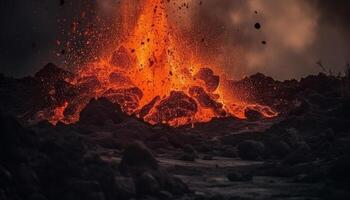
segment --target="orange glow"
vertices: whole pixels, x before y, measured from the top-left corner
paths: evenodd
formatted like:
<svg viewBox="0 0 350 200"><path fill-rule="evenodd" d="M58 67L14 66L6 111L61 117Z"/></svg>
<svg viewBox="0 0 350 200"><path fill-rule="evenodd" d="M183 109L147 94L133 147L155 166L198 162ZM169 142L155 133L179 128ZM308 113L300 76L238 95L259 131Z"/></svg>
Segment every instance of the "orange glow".
<svg viewBox="0 0 350 200"><path fill-rule="evenodd" d="M38 112L36 117L39 119L47 119L50 124L56 125L57 123L65 118L64 113L65 110L68 106L68 102L64 102L64 104L53 109L54 110L47 109L49 110L45 110Z"/></svg>
<svg viewBox="0 0 350 200"><path fill-rule="evenodd" d="M222 86L220 78L216 73L216 69L204 68L204 64L191 53L191 46L183 46L174 26L170 26L167 13L167 1L161 0L143 0L140 4L140 12L135 24L132 23L132 12L130 2L122 1L123 28L124 36L119 45L115 47L113 52L102 52L103 57L97 61L79 68L76 79L71 81L72 84L79 86L87 79L95 76L99 82L99 86L94 85L89 94L84 98L91 98L106 97L114 103L118 103L127 114L133 114L152 124L167 124L174 127L199 122L207 122L216 117L224 117L233 116L244 119L246 109L253 109L261 112L264 117L273 117L278 114L268 107L235 100L229 89ZM82 99L78 104L76 112L70 116L64 116L63 112L68 106L57 108L51 121L61 120L67 123L78 121L78 114L88 101Z"/></svg>

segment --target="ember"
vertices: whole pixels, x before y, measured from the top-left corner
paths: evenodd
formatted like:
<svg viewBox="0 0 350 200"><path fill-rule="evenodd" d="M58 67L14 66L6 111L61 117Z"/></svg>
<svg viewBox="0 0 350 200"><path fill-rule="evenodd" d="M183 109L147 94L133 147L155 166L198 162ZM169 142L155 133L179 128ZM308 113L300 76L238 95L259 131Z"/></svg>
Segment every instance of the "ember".
<svg viewBox="0 0 350 200"><path fill-rule="evenodd" d="M130 9L129 1L122 1L123 15L123 25L124 29L121 42L110 52L103 52L101 57L98 61L79 67L74 78L68 79L69 83L81 89L77 97L54 109L53 116L48 117L53 124L59 121L70 123L78 121L80 111L84 108L91 98L105 97L115 104L119 104L125 113L136 116L151 124L167 124L174 127L199 122L209 122L212 118L234 116L240 118L245 118L246 109L258 111L263 117L273 117L278 115L270 108L247 102L243 102L233 98L232 90L223 86L222 81L214 68L203 67L204 65L199 59L186 55L190 50L188 46L184 46L178 36L176 27L169 25L167 10L168 4L166 0L145 0L140 3L141 7L134 26L130 19L134 13Z"/></svg>

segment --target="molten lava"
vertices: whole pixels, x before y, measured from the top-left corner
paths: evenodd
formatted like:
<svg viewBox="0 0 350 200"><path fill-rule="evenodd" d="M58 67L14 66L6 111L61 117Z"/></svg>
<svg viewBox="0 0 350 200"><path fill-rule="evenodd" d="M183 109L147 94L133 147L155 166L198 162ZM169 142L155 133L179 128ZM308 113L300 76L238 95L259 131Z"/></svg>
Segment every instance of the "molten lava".
<svg viewBox="0 0 350 200"><path fill-rule="evenodd" d="M80 67L75 78L68 82L79 88L83 88L77 98L55 109L50 121L54 123L58 121L69 123L78 121L80 111L84 108L91 98L106 97L113 103L119 104L124 112L130 115L133 114L151 124L167 124L174 127L199 122L207 122L213 118L233 116L240 118L245 118L245 110L250 109L256 110L266 117L272 117L277 115L269 107L238 101L230 89L224 87L219 76L215 74L215 69L204 67L200 60L190 55L192 47L182 44L176 27L170 25L167 12L168 1L160 0L142 0L140 8L135 25L131 21L133 13L127 1L122 1L123 27L124 34L118 46L111 52L103 52L103 57L96 62Z"/></svg>

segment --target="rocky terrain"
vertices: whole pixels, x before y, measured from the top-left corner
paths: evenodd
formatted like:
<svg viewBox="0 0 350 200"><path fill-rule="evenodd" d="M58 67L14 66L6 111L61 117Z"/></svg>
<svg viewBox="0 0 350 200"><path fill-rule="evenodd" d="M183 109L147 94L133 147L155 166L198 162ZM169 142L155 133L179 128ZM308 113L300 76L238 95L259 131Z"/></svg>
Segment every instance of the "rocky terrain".
<svg viewBox="0 0 350 200"><path fill-rule="evenodd" d="M87 90L84 86L76 89L63 80L71 74L50 64L33 77L14 79L0 75L0 199L26 200L65 199L79 200L150 199L234 200L273 199L350 199L350 81L349 76L337 77L322 74L309 76L300 80L276 81L259 73L239 81L228 82L242 99L251 100L270 106L281 114L273 119L264 119L256 112L246 111L247 120L232 118L215 119L210 122L174 128L161 125L152 126L134 117L122 113L119 105L113 103L106 98L92 99L81 112L79 122L68 125L60 122L55 126L45 121L39 121L34 117L38 110L44 110L51 106L60 105L67 98L73 98L77 91L81 92ZM56 93L50 93L53 87Z"/></svg>

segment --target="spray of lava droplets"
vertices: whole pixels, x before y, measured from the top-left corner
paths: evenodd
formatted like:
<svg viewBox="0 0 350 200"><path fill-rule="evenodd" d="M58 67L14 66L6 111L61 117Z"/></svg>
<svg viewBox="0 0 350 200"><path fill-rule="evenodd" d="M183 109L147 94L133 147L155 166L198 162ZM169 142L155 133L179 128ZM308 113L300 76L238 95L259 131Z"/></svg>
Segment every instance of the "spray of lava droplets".
<svg viewBox="0 0 350 200"><path fill-rule="evenodd" d="M142 0L138 6L139 10L136 23L132 23L136 6L128 1L122 1L121 9L122 19L122 33L119 42L111 52L102 52L103 56L97 61L89 63L78 68L75 78L68 81L79 88L85 88L78 97L55 109L54 114L48 120L53 123L60 121L67 123L72 123L78 121L80 112L92 98L105 97L113 103L119 104L125 113L136 116L151 124L167 124L174 127L199 122L207 122L214 118L232 116L244 119L246 109L256 110L266 117L273 117L278 114L269 107L237 100L229 89L224 87L220 78L216 73L220 69L204 67L202 61L191 52L192 45L182 44L177 28L169 25L167 11L168 1L160 0Z"/></svg>

